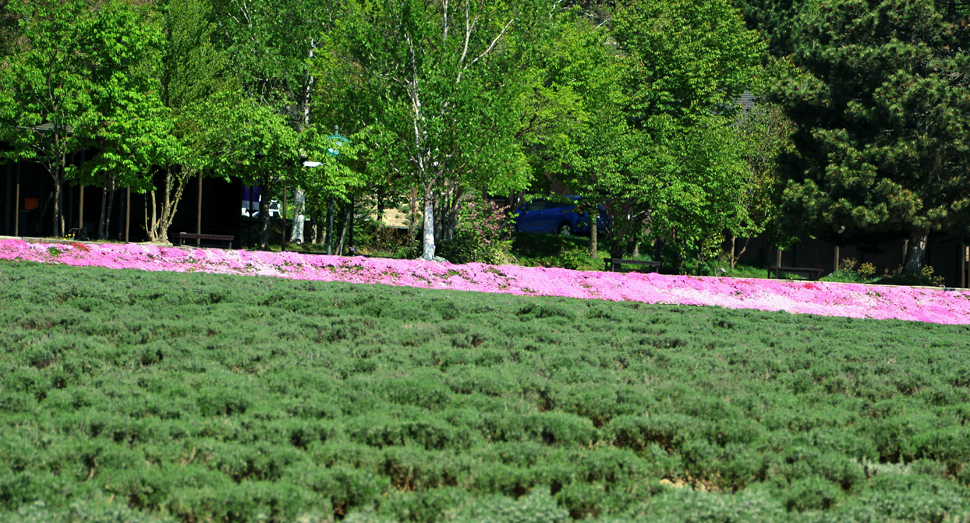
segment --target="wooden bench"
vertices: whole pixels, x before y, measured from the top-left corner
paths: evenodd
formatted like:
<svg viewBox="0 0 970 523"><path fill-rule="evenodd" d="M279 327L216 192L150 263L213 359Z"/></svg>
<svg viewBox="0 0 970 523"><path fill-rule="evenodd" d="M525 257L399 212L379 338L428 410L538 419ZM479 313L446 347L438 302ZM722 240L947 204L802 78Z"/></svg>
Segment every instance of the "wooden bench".
<svg viewBox="0 0 970 523"><path fill-rule="evenodd" d="M652 267L654 271L659 270L661 263L657 261L635 260L631 259L611 258L604 258L605 266L604 271L615 272L624 264L631 265L638 265Z"/></svg>
<svg viewBox="0 0 970 523"><path fill-rule="evenodd" d="M768 267L768 275L770 279L774 273L775 278L779 278L781 273L792 274L805 274L813 280L819 280L822 274L826 270L814 268L784 267Z"/></svg>
<svg viewBox="0 0 970 523"><path fill-rule="evenodd" d="M227 242L227 247L231 247L232 242L234 239L233 235L200 234L180 232L179 235L180 245L184 244L185 240L205 240L222 241Z"/></svg>

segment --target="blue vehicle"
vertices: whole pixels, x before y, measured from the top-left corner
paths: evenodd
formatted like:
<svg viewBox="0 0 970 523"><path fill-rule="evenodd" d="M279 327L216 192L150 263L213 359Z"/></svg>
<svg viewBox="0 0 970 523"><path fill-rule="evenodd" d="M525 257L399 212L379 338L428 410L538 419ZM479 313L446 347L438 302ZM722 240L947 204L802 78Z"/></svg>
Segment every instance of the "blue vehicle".
<svg viewBox="0 0 970 523"><path fill-rule="evenodd" d="M588 213L584 212L580 203L581 198L577 196L565 196L569 201L554 201L543 199L535 199L517 208L515 220L516 230L520 232L541 233L568 235L590 232L590 223ZM597 220L597 230L606 232L610 224L610 219L604 207L599 205L599 214Z"/></svg>

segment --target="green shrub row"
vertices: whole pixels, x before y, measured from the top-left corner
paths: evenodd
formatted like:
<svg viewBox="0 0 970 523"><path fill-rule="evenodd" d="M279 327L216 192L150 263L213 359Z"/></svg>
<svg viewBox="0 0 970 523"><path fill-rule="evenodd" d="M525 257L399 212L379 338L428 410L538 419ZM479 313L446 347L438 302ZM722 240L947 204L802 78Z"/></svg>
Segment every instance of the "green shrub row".
<svg viewBox="0 0 970 523"><path fill-rule="evenodd" d="M7 263L0 267L0 392L0 520L20 521L327 521L336 519L370 521L551 521L586 518L676 521L827 521L938 520L970 511L970 401L967 327L688 307L524 297L199 274L167 274Z"/></svg>

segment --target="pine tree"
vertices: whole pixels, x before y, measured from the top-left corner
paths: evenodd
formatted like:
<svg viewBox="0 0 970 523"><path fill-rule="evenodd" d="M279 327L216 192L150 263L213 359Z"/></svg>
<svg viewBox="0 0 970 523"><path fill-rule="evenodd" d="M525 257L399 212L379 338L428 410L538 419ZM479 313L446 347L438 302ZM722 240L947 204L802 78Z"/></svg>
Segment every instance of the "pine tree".
<svg viewBox="0 0 970 523"><path fill-rule="evenodd" d="M816 0L802 5L793 23L793 64L771 93L800 128L795 137L797 151L781 165L789 181L784 196L786 213L802 230L823 237L841 233L864 234L885 233L910 236L905 271L919 272L930 231L962 235L970 221L970 57L968 51L970 28L948 1L936 5L930 0Z"/></svg>

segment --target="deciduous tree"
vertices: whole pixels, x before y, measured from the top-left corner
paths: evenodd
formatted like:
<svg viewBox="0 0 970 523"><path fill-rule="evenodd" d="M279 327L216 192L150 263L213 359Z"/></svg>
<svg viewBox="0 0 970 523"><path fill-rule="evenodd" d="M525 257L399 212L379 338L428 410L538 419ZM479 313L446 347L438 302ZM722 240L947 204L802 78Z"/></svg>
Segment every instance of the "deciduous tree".
<svg viewBox="0 0 970 523"><path fill-rule="evenodd" d="M12 45L12 53L0 63L0 118L0 137L14 148L4 156L40 163L47 171L53 183L53 234L60 237L64 230L62 194L67 156L82 147L83 143L74 131L84 113L91 109L91 91L94 87L91 72L97 51L88 45L92 20L91 5L87 0L41 0L27 3L16 2L6 7L18 21L17 36Z"/></svg>
<svg viewBox="0 0 970 523"><path fill-rule="evenodd" d="M750 220L742 200L746 172L740 140L732 125L736 101L753 80L764 49L757 34L745 28L739 12L724 0L703 1L670 0L661 2L633 2L615 14L613 28L625 66L623 78L622 122L610 126L615 160L599 181L628 217L627 232L635 240L640 223L647 225L650 237L667 242L673 249L677 265L681 265L706 245L713 245L723 232L744 230Z"/></svg>
<svg viewBox="0 0 970 523"><path fill-rule="evenodd" d="M171 119L171 140L163 161L162 188L152 187L146 199L145 228L151 241L166 242L169 228L174 218L188 180L213 166L213 153L206 150L206 130L202 124L208 114L212 97L217 93L233 89L236 85L232 76L228 71L225 52L214 45L213 38L215 24L210 21L212 10L209 0L170 0L162 5L164 41L159 71L160 97Z"/></svg>
<svg viewBox="0 0 970 523"><path fill-rule="evenodd" d="M526 185L528 170L514 134L518 122L512 110L521 87L518 74L530 40L556 7L554 2L535 1L511 3L489 1L439 2L412 0L390 3L363 0L349 3L349 10L338 19L340 46L348 58L363 70L364 90L374 93L370 98L379 101L365 121L374 128L371 135L383 138L376 146L384 148L386 164L411 179L419 187L424 203L423 245L422 258L433 259L436 239L447 238L457 218L457 207L466 188L499 192Z"/></svg>
<svg viewBox="0 0 970 523"><path fill-rule="evenodd" d="M96 153L84 164L80 182L86 185L97 184L102 186L101 217L99 221L98 238L107 238L114 195L117 188L131 188L141 192L151 188L151 167L163 163L174 144L170 117L159 96L159 70L162 41L161 16L146 5L136 5L124 0L112 0L100 3L93 12L85 46L94 50L91 68L90 108L83 115L76 129L78 135L92 144Z"/></svg>

